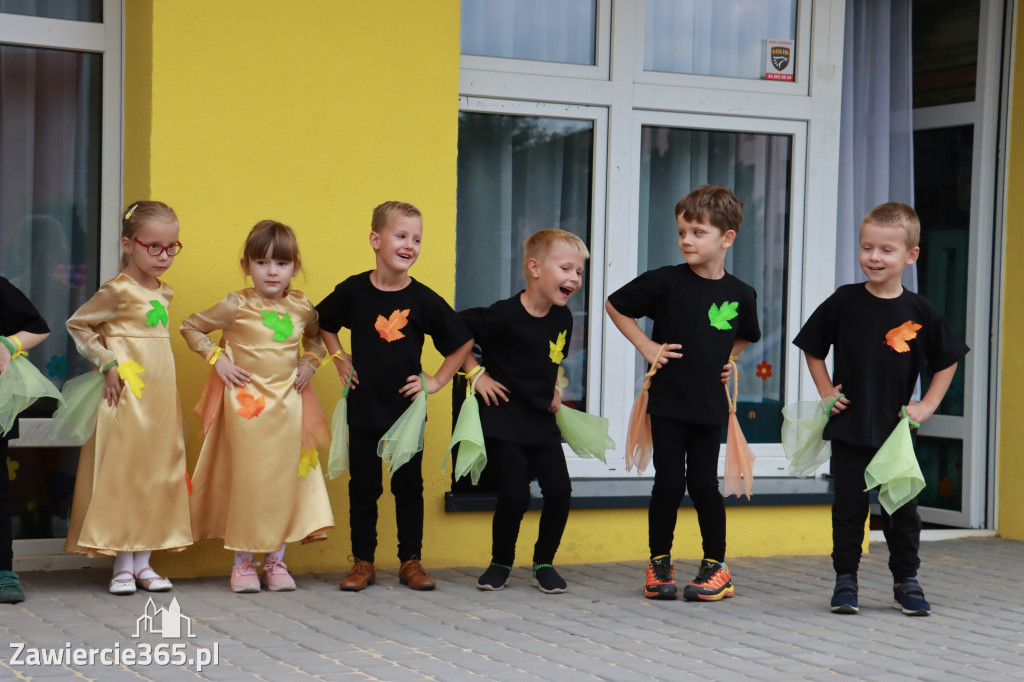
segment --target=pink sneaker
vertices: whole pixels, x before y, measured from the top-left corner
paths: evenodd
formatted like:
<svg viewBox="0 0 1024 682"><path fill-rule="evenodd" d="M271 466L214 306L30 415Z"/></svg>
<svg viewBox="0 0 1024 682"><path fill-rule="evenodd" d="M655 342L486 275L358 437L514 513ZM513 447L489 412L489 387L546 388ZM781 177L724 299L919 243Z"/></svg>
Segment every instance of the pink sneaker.
<svg viewBox="0 0 1024 682"><path fill-rule="evenodd" d="M250 560L244 560L234 566L231 575L230 582L231 590L236 593L256 593L260 592L260 582L258 577L256 567L258 565Z"/></svg>
<svg viewBox="0 0 1024 682"><path fill-rule="evenodd" d="M270 591L291 591L296 589L295 582L288 572L286 564L282 561L272 557L266 560L263 567L262 581Z"/></svg>

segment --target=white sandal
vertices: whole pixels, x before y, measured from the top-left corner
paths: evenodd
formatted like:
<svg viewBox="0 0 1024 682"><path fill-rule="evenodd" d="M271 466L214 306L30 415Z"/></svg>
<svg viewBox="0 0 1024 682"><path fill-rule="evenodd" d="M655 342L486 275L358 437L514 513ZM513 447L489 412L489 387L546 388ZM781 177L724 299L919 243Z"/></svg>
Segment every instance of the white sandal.
<svg viewBox="0 0 1024 682"><path fill-rule="evenodd" d="M136 582L132 572L126 570L117 572L110 581L109 586L109 592L114 595L130 595L136 593ZM117 576L124 576L127 575L127 578L120 578Z"/></svg>
<svg viewBox="0 0 1024 682"><path fill-rule="evenodd" d="M170 580L165 577L159 575L149 578L144 578L140 576L147 571L156 572L149 566L145 566L134 578L139 587L149 592L164 592L172 590L172 584Z"/></svg>

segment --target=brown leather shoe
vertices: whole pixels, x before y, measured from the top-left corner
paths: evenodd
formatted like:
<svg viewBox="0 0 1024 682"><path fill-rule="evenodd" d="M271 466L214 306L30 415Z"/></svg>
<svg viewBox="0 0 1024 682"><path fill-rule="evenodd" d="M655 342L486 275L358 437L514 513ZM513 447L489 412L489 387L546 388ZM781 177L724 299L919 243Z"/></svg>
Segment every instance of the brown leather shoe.
<svg viewBox="0 0 1024 682"><path fill-rule="evenodd" d="M372 563L355 558L353 567L349 573L340 581L339 586L342 591L361 591L366 587L375 583L375 569Z"/></svg>
<svg viewBox="0 0 1024 682"><path fill-rule="evenodd" d="M414 556L401 564L399 572L400 583L406 585L415 590L432 590L436 587L436 583L429 576L420 563L419 557Z"/></svg>

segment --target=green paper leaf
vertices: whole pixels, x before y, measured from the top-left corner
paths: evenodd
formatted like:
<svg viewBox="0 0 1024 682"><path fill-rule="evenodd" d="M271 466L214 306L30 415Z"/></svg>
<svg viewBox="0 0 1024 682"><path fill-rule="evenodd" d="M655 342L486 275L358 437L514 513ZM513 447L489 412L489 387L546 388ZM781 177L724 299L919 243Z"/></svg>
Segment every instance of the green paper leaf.
<svg viewBox="0 0 1024 682"><path fill-rule="evenodd" d="M168 315L167 308L159 300L151 300L150 303L153 309L147 312L147 320L146 325L155 327L162 323L165 327L168 325Z"/></svg>
<svg viewBox="0 0 1024 682"><path fill-rule="evenodd" d="M293 324L288 313L281 315L271 310L262 310L263 325L274 331L273 340L281 342L286 341L291 334L294 328Z"/></svg>
<svg viewBox="0 0 1024 682"><path fill-rule="evenodd" d="M730 330L733 326L728 322L738 316L738 302L733 302L725 301L720 307L713 303L709 309L708 314L710 325L715 328L721 330Z"/></svg>

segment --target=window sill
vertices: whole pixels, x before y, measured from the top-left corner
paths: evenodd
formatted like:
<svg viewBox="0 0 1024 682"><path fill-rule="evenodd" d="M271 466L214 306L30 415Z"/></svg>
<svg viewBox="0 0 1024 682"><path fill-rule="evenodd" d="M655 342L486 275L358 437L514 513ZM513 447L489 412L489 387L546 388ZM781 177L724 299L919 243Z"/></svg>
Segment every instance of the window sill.
<svg viewBox="0 0 1024 682"><path fill-rule="evenodd" d="M833 481L829 478L812 478L800 479L783 477L771 478L755 478L752 499L729 497L725 498L725 506L831 505L833 498ZM610 479L579 478L573 479L572 509L611 509L648 508L653 478L620 478ZM461 491L445 493L445 512L457 512L494 511L497 494L489 491ZM532 482L529 509L542 509L543 502L537 482ZM680 507L692 507L692 500L685 494Z"/></svg>

